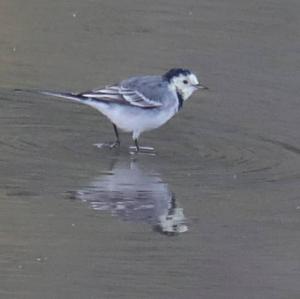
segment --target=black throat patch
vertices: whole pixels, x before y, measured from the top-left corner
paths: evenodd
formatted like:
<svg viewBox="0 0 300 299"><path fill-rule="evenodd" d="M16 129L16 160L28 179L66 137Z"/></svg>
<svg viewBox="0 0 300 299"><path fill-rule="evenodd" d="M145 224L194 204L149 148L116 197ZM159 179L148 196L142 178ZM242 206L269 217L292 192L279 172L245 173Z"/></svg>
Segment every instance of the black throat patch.
<svg viewBox="0 0 300 299"><path fill-rule="evenodd" d="M178 99L179 103L178 104L178 111L182 108L183 104L183 100L184 101L182 96L177 90L176 92Z"/></svg>

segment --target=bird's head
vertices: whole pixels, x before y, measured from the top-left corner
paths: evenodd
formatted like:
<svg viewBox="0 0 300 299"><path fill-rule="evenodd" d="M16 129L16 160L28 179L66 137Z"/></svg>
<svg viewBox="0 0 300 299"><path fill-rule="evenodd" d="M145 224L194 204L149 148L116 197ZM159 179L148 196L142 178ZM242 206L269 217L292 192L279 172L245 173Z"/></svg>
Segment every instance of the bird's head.
<svg viewBox="0 0 300 299"><path fill-rule="evenodd" d="M193 74L190 70L186 69L185 69L175 68L177 69L172 69L163 75L164 79L167 80L170 85L170 88L174 90L181 95L181 96L183 100L187 100L196 90L203 89L208 89L208 88L200 84L195 74Z"/></svg>

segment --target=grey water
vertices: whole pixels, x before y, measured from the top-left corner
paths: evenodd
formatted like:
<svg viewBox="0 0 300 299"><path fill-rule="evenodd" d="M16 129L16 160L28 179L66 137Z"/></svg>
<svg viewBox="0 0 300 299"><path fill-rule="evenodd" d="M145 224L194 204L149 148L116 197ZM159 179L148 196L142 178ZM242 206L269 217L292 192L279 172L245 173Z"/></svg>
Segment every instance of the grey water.
<svg viewBox="0 0 300 299"><path fill-rule="evenodd" d="M274 1L157 1L150 3L132 0L119 1L40 1L2 0L0 4L0 291L0 298L251 298L300 298L300 182L299 25L299 2L291 0L283 2ZM209 88L209 92L195 94L184 106L178 115L162 128L142 135L141 145L155 147L156 155L130 155L131 137L121 133L121 147L113 150L98 148L93 145L113 140L113 130L108 121L96 111L81 105L36 95L14 93L15 88L51 89L61 91L79 91L112 83L132 75L163 73L171 67L191 68Z"/></svg>

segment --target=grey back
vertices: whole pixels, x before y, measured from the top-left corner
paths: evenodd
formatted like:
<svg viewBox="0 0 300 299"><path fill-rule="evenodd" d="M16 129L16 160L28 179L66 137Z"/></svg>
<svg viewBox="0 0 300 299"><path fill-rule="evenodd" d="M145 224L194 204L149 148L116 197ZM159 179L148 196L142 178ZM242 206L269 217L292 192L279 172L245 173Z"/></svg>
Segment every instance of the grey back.
<svg viewBox="0 0 300 299"><path fill-rule="evenodd" d="M119 83L122 87L131 89L136 90L151 100L159 102L163 102L168 101L168 99L174 98L174 94L172 93L168 87L168 82L165 80L163 80L162 76L141 76L137 77L133 77L123 81Z"/></svg>

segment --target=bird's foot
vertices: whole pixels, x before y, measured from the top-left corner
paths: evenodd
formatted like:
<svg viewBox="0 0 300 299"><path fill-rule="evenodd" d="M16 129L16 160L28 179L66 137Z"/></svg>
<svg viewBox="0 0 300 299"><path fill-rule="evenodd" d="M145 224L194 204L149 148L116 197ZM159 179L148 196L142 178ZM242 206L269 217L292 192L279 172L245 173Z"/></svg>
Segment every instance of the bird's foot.
<svg viewBox="0 0 300 299"><path fill-rule="evenodd" d="M93 145L96 146L98 148L107 148L111 149L116 148L120 146L120 142L118 141L114 141L116 142L108 143L97 143Z"/></svg>
<svg viewBox="0 0 300 299"><path fill-rule="evenodd" d="M130 146L129 149L129 153L133 155L136 154L145 154L153 156L157 155L156 154L155 149L152 147L144 146L140 146L139 145L138 150L136 146Z"/></svg>

